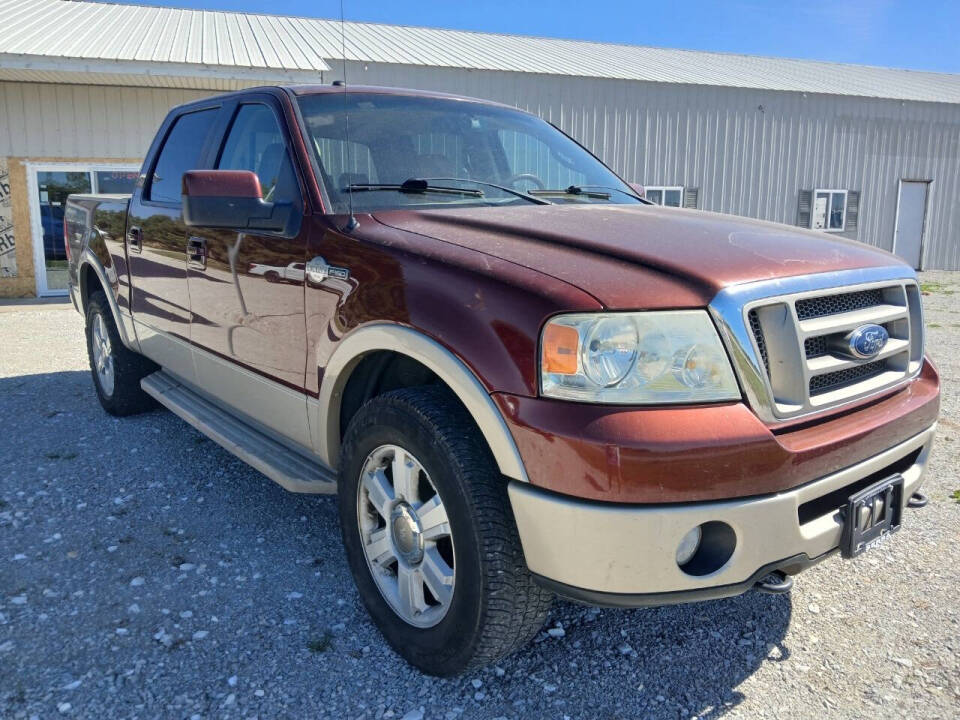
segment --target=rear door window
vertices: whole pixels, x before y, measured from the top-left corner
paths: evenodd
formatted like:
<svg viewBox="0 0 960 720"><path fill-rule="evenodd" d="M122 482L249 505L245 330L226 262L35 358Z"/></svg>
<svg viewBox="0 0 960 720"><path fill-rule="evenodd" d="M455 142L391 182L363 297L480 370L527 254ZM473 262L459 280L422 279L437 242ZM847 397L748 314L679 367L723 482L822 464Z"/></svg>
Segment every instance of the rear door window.
<svg viewBox="0 0 960 720"><path fill-rule="evenodd" d="M174 123L165 140L155 164L149 186L147 199L153 202L172 203L181 203L182 175L190 170L198 169L205 140L217 115L217 107L181 115Z"/></svg>

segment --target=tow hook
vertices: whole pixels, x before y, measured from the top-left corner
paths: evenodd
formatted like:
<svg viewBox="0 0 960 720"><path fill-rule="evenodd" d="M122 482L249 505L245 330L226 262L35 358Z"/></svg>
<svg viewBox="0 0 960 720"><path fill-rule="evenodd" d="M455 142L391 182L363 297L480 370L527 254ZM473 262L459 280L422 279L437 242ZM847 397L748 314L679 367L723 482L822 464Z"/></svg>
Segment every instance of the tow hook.
<svg viewBox="0 0 960 720"><path fill-rule="evenodd" d="M793 578L788 576L783 572L778 570L770 573L765 576L755 584L754 588L761 592L769 594L784 594L790 592L794 583Z"/></svg>
<svg viewBox="0 0 960 720"><path fill-rule="evenodd" d="M917 509L925 507L929 501L926 495L918 491L912 494L907 503L909 508Z"/></svg>

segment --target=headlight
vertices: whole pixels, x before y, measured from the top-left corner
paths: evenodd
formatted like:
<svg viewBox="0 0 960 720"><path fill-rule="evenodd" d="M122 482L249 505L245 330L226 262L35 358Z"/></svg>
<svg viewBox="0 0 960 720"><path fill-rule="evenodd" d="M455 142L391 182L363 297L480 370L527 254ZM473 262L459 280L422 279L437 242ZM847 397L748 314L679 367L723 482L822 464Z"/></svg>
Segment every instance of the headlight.
<svg viewBox="0 0 960 720"><path fill-rule="evenodd" d="M630 404L692 403L740 399L740 393L728 359L717 333L706 311L700 310L646 312L572 314L553 318L544 328L541 345L541 385L544 396L599 403Z"/></svg>

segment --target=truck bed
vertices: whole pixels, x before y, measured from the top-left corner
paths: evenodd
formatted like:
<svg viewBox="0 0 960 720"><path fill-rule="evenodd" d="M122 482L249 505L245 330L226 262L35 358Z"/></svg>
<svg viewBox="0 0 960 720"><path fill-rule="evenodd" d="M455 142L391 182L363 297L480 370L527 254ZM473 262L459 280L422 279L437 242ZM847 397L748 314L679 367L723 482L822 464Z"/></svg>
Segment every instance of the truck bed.
<svg viewBox="0 0 960 720"><path fill-rule="evenodd" d="M117 282L120 274L126 272L124 240L126 229L128 207L132 196L128 194L74 194L67 197L64 218L64 240L68 263L68 270L72 288L81 288L78 270L84 253L88 250L95 255L103 269L108 273L113 292L118 293ZM81 300L79 296L74 298L75 304Z"/></svg>
<svg viewBox="0 0 960 720"><path fill-rule="evenodd" d="M64 235L71 277L75 277L77 265L84 249L89 246L103 261L108 259L103 255L106 250L105 244L114 243L123 244L130 194L73 194L67 197L64 219Z"/></svg>

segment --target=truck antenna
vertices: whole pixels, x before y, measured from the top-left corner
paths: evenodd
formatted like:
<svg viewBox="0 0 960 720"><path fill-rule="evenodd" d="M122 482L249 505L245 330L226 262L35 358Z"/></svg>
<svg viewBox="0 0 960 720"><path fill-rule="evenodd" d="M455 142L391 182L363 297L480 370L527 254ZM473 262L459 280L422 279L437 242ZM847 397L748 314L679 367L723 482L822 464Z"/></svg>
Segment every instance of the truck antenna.
<svg viewBox="0 0 960 720"><path fill-rule="evenodd" d="M345 139L346 150L349 158L351 147L349 137L349 107L347 89L347 65L345 45L345 34L344 1L340 0L341 51L342 57L343 86ZM348 183L347 189L348 199L348 209L349 217L343 230L348 233L353 231L358 224L353 212L353 198L352 183ZM348 163L348 167L352 164L353 163Z"/></svg>

